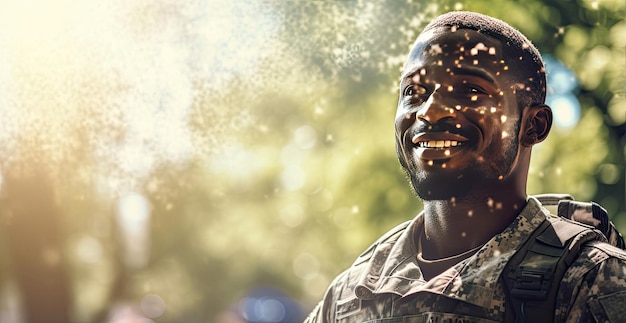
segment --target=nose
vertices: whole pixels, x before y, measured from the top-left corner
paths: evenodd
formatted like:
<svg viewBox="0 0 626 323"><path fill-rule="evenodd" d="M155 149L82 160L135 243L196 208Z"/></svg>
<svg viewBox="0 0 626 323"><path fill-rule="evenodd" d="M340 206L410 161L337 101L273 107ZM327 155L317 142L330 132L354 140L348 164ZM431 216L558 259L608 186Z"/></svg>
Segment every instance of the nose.
<svg viewBox="0 0 626 323"><path fill-rule="evenodd" d="M457 111L453 108L443 104L441 95L435 91L430 97L423 107L416 112L416 118L429 124L435 124L446 119L451 119L456 117Z"/></svg>

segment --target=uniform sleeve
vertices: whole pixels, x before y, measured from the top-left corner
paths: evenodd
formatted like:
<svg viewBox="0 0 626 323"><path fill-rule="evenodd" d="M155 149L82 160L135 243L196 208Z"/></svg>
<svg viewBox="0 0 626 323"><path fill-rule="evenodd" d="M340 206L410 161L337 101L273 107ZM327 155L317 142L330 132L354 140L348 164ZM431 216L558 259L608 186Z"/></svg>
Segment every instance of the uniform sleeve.
<svg viewBox="0 0 626 323"><path fill-rule="evenodd" d="M616 252L618 257L612 256L607 257L603 252L598 252L594 257L600 257L604 254L604 260L600 262L590 271L584 276L578 287L577 292L572 295L572 300L567 317L566 322L623 322L626 317L626 258L622 251Z"/></svg>
<svg viewBox="0 0 626 323"><path fill-rule="evenodd" d="M324 297L317 305L304 321L304 323L330 323L335 321L335 312L337 296L337 292L340 287L338 283L345 274L346 273L342 273L332 282L330 286L327 290Z"/></svg>
<svg viewBox="0 0 626 323"><path fill-rule="evenodd" d="M318 323L325 322L329 322L323 320L323 311L322 309L323 305L323 301L322 301L317 304L317 305L304 321L304 323L315 323L320 322Z"/></svg>
<svg viewBox="0 0 626 323"><path fill-rule="evenodd" d="M308 316L303 323L329 323L334 322L334 307L335 301L333 295L333 286L331 285L327 291L324 298L322 299Z"/></svg>

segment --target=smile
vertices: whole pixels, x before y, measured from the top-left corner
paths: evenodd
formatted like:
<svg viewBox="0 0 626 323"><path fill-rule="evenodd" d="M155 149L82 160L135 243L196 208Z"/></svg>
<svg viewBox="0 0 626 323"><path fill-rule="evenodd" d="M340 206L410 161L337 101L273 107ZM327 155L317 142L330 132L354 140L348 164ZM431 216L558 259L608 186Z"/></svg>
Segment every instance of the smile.
<svg viewBox="0 0 626 323"><path fill-rule="evenodd" d="M414 145L415 152L417 157L423 160L429 161L438 160L447 160L459 154L467 149L468 138L459 134L447 132L422 132L412 137L411 141Z"/></svg>
<svg viewBox="0 0 626 323"><path fill-rule="evenodd" d="M453 140L433 140L429 141L420 141L416 142L417 147L422 148L436 148L443 149L447 148L456 147L461 145L464 143Z"/></svg>

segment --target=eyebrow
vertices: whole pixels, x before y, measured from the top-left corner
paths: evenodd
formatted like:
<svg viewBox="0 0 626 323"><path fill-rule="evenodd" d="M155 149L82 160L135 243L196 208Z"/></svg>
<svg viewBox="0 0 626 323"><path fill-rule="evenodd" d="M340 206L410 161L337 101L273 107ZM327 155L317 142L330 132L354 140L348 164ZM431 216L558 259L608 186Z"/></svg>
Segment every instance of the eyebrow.
<svg viewBox="0 0 626 323"><path fill-rule="evenodd" d="M454 75L473 76L481 78L491 83L495 83L495 81L491 75L480 69L477 69L469 67L465 67L459 68L458 67L451 70L451 73L454 73Z"/></svg>
<svg viewBox="0 0 626 323"><path fill-rule="evenodd" d="M407 79L412 77L420 71L423 67L421 66L414 66L408 72L401 74L400 78L400 82L402 82Z"/></svg>
<svg viewBox="0 0 626 323"><path fill-rule="evenodd" d="M451 75L472 76L478 77L486 80L491 83L496 83L493 77L481 69L478 69L470 67L455 67L451 69ZM415 74L419 73L419 71L425 67L421 66L416 66L407 72L401 75L400 82L413 77Z"/></svg>

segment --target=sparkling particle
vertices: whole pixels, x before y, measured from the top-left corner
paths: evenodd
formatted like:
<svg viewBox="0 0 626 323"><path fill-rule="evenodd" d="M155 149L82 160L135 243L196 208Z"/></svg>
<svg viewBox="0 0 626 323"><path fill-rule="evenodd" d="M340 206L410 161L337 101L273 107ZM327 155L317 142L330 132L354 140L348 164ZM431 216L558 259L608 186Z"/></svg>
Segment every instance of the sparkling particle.
<svg viewBox="0 0 626 323"><path fill-rule="evenodd" d="M489 54L491 55L495 55L496 53L496 49L494 47L490 47L488 51Z"/></svg>
<svg viewBox="0 0 626 323"><path fill-rule="evenodd" d="M448 91L448 92L452 92L454 88L453 89L453 85L452 87L451 85L447 87Z"/></svg>
<svg viewBox="0 0 626 323"><path fill-rule="evenodd" d="M446 168L447 166L444 162L441 166L442 168Z"/></svg>
<svg viewBox="0 0 626 323"><path fill-rule="evenodd" d="M503 177L501 174L498 178L498 180L502 180L503 178Z"/></svg>
<svg viewBox="0 0 626 323"><path fill-rule="evenodd" d="M503 115L502 114L501 118L500 118L502 123L505 123L507 120L507 116Z"/></svg>
<svg viewBox="0 0 626 323"><path fill-rule="evenodd" d="M495 113L497 110L497 108L495 107L491 107L490 110L491 113Z"/></svg>
<svg viewBox="0 0 626 323"><path fill-rule="evenodd" d="M509 136L508 132L504 131L502 131L501 136L501 138L505 138L509 137Z"/></svg>
<svg viewBox="0 0 626 323"><path fill-rule="evenodd" d="M467 214L469 218L470 217L473 217L473 210L469 210Z"/></svg>
<svg viewBox="0 0 626 323"><path fill-rule="evenodd" d="M426 163L430 166L434 165L433 164L433 161L431 160L430 160Z"/></svg>
<svg viewBox="0 0 626 323"><path fill-rule="evenodd" d="M478 96L474 95L470 97L471 101L477 101L478 100Z"/></svg>
<svg viewBox="0 0 626 323"><path fill-rule="evenodd" d="M430 49L429 52L429 54L433 55L437 55L442 53L442 49L439 44L433 44Z"/></svg>
<svg viewBox="0 0 626 323"><path fill-rule="evenodd" d="M487 203L487 205L491 208L493 208L494 204L494 200L492 198L488 198Z"/></svg>
<svg viewBox="0 0 626 323"><path fill-rule="evenodd" d="M461 127L461 124L458 124L458 123L454 126L458 129L462 128Z"/></svg>
<svg viewBox="0 0 626 323"><path fill-rule="evenodd" d="M451 32L456 32L458 28L458 26L454 25L451 27Z"/></svg>
<svg viewBox="0 0 626 323"><path fill-rule="evenodd" d="M461 235L461 237L464 237L462 238L466 237L466 232L462 232Z"/></svg>

